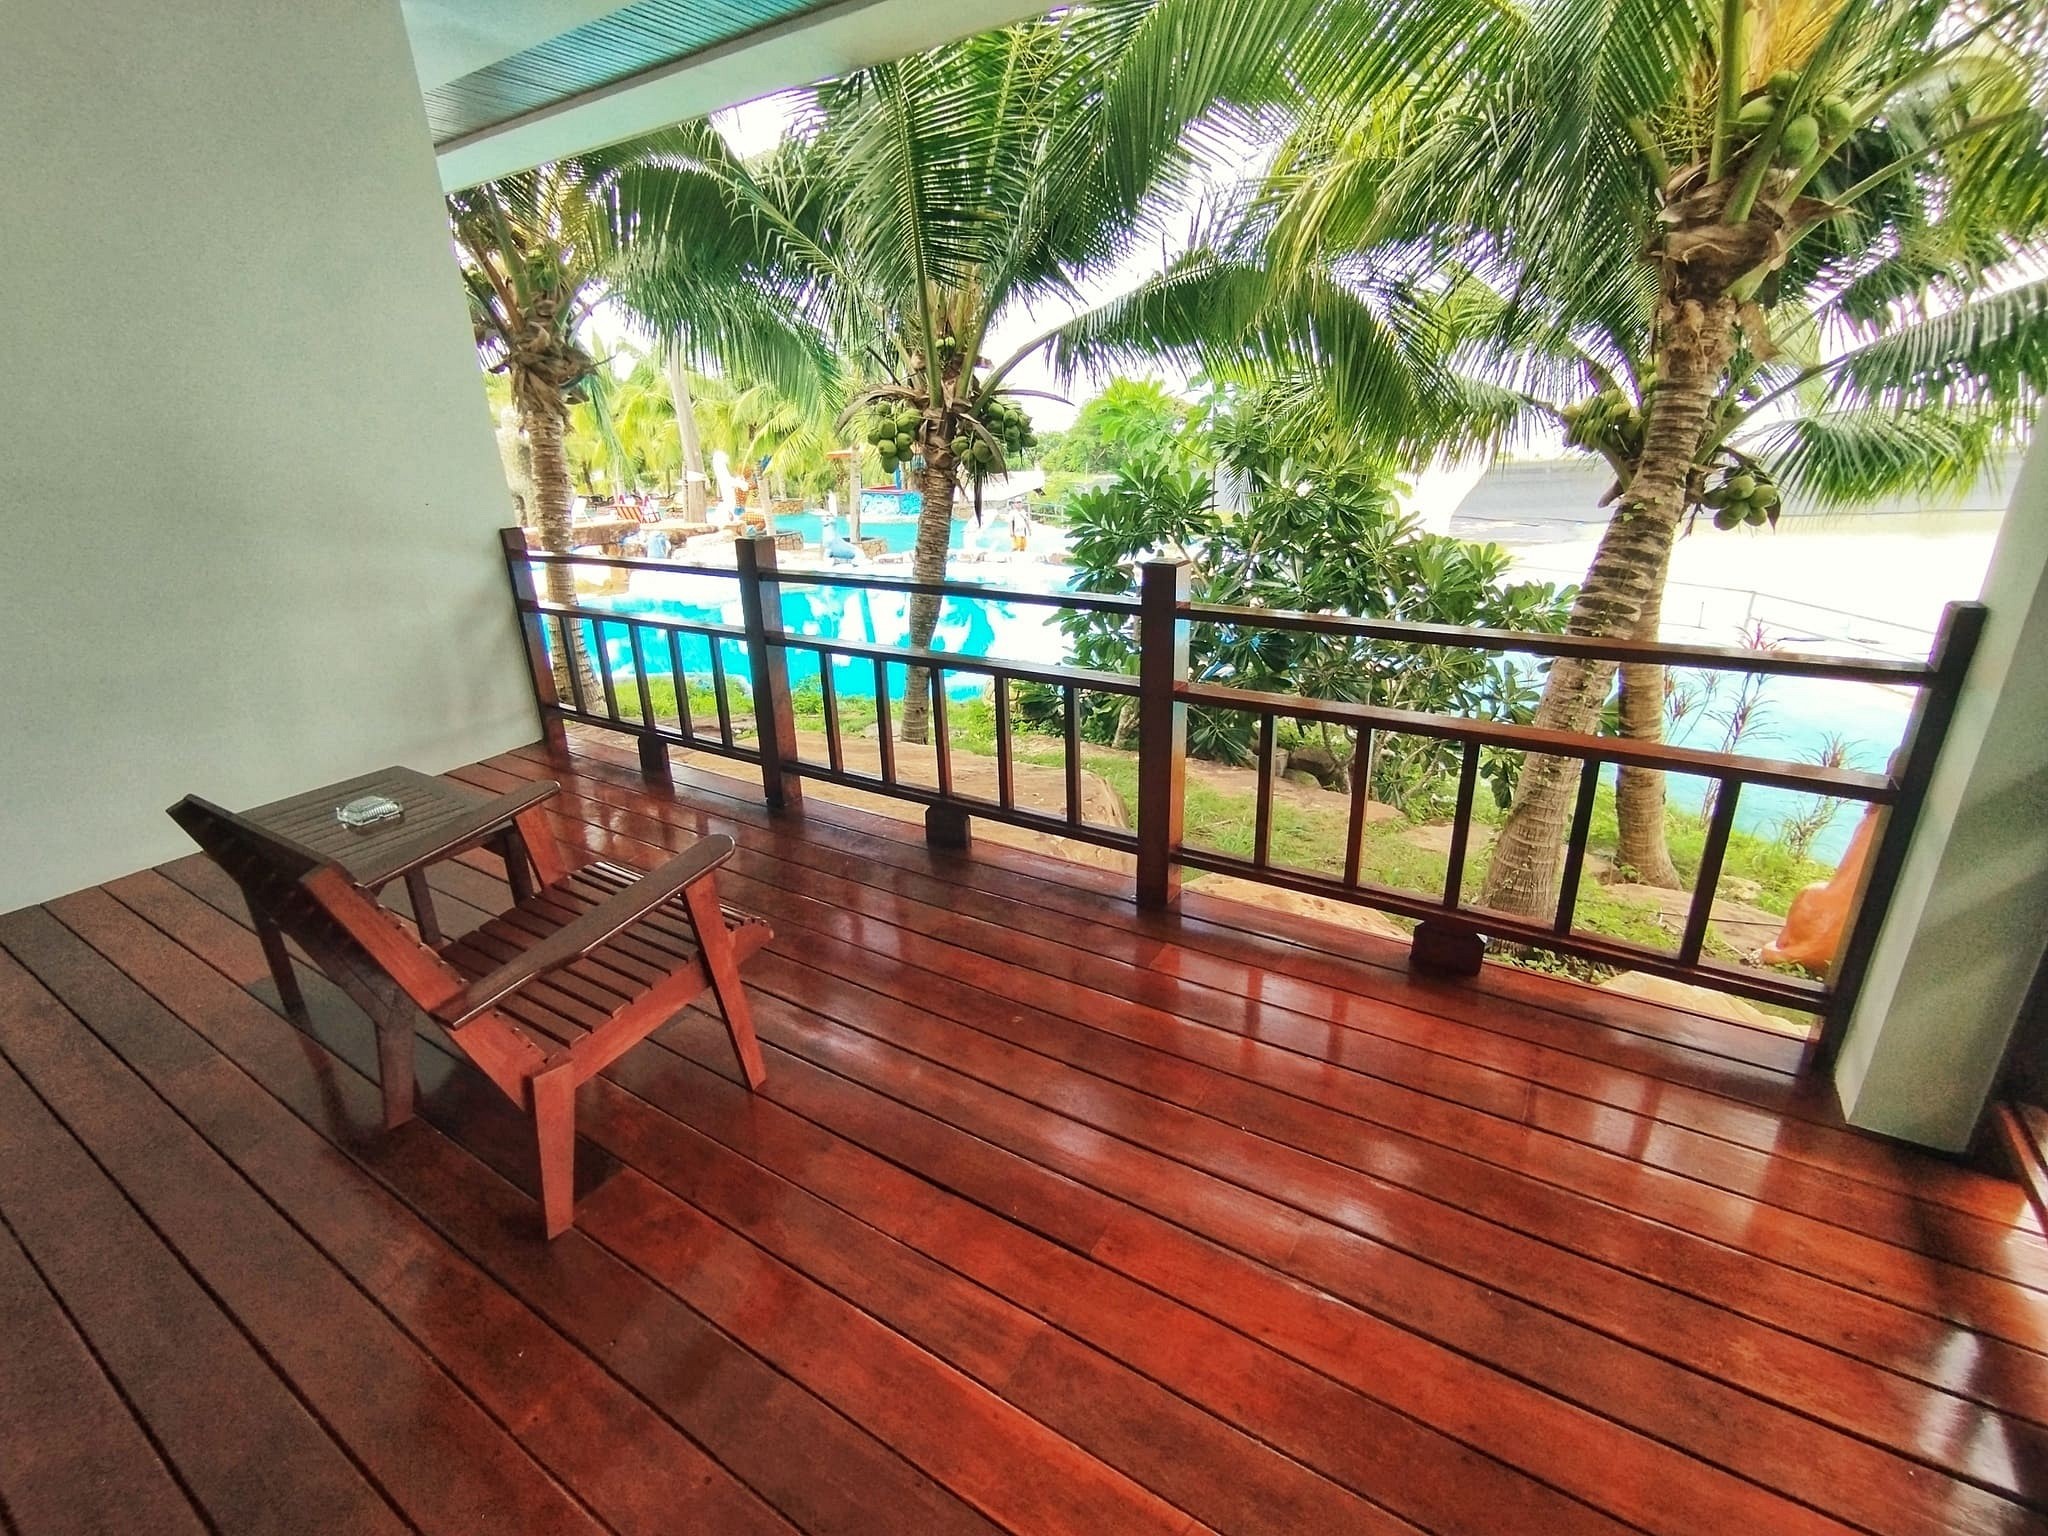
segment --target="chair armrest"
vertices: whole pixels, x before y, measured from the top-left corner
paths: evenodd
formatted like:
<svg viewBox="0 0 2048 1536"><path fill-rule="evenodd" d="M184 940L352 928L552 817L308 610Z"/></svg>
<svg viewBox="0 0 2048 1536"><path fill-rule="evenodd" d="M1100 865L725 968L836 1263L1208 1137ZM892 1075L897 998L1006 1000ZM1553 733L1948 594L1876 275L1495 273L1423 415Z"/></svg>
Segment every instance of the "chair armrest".
<svg viewBox="0 0 2048 1536"><path fill-rule="evenodd" d="M582 958L666 900L729 860L735 847L729 835L707 835L686 852L675 857L474 982L432 1012L437 1021L451 1027L462 1024L539 977Z"/></svg>
<svg viewBox="0 0 2048 1536"><path fill-rule="evenodd" d="M510 826L519 813L559 793L560 785L553 781L540 781L480 803L457 820L430 828L418 838L393 844L373 862L359 869L350 867L350 876L366 889L375 889L412 870L441 860Z"/></svg>

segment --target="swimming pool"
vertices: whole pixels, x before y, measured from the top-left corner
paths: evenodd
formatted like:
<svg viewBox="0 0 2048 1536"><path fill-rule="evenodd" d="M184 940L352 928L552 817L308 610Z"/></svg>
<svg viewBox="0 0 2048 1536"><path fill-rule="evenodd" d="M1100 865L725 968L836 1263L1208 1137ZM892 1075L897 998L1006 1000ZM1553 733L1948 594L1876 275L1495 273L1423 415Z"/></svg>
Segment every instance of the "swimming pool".
<svg viewBox="0 0 2048 1536"><path fill-rule="evenodd" d="M1830 736L1841 736L1854 746L1850 766L1879 772L1902 739L1912 699L1904 690L1803 678L1772 678L1765 685L1757 725L1733 750L1755 757L1812 761ZM932 647L962 656L1057 666L1067 659L1067 643L1056 608L991 599L947 598L943 603ZM827 586L784 586L783 624L794 635L871 644L902 645L908 630L907 598L895 592ZM722 578L636 573L631 593L587 600L624 615L735 626L742 623L736 583ZM1810 797L1788 790L1752 785L1742 789L1735 819L1739 830L1769 836L1810 804ZM1057 565L1002 566L993 576L1005 585L1051 591L1070 585L1072 571ZM1670 736L1674 745L1721 751L1726 728L1710 707L1683 722ZM1832 823L1815 838L1811 852L1821 862L1838 862L1853 832L1861 807L1844 802ZM873 667L865 658L834 658L833 683L841 698L871 698L874 692ZM1667 775L1667 799L1673 807L1698 812L1708 784L1696 776ZM606 663L615 675L631 675L631 642L623 627L608 628L602 640ZM702 636L684 636L680 645L685 673L708 673L711 641ZM985 694L986 680L980 673L947 673L947 697L965 701ZM793 648L788 657L792 685L800 688L820 673L817 653ZM722 640L720 661L731 677L747 677L745 648L738 640ZM646 657L650 676L668 676L671 660L655 645ZM901 699L906 681L902 667L887 670L890 698ZM1692 686L1698 674L1673 671L1674 684ZM1732 685L1723 684L1723 706Z"/></svg>
<svg viewBox="0 0 2048 1536"><path fill-rule="evenodd" d="M947 598L942 602L932 648L968 657L993 657L1035 664L1058 665L1066 656L1066 637L1058 626L1058 610L996 599ZM784 628L797 636L899 646L908 634L907 598L898 592L841 587L784 585L782 607ZM591 600L619 614L688 622L738 626L743 622L735 582L717 578L636 573L632 593ZM834 657L834 688L842 697L871 698L875 692L872 664L863 658ZM623 628L607 628L602 641L606 664L616 674L630 674L633 664L630 638ZM702 636L681 636L685 674L709 671L711 640ZM787 661L793 687L819 676L818 653L792 648ZM985 692L986 679L977 673L948 673L947 696L966 700ZM720 640L720 662L734 677L746 677L745 647L737 640ZM1054 591L1072 578L1064 568L1048 567L1036 572L1041 582L1015 582ZM903 668L889 668L889 697L900 700L906 687ZM669 656L648 654L649 676L667 676L672 665ZM1024 572L1005 567L1003 577L1008 583Z"/></svg>
<svg viewBox="0 0 2048 1536"><path fill-rule="evenodd" d="M863 539L881 538L890 553L908 553L914 548L917 531L916 514L882 513L864 508L861 532ZM1008 525L989 513L978 528L971 519L956 518L950 527L949 550L1009 548ZM807 546L818 546L824 517L819 512L777 513L774 523L776 533L799 533ZM848 537L847 520L841 515L834 524L839 537Z"/></svg>

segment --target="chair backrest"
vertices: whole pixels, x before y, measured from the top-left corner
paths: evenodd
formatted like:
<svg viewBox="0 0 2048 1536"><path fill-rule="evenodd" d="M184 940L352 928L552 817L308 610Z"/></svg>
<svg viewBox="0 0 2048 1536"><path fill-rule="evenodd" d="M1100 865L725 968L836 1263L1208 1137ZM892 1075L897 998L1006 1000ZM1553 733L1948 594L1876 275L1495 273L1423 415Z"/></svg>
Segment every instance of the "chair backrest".
<svg viewBox="0 0 2048 1536"><path fill-rule="evenodd" d="M338 866L295 841L199 797L187 795L167 813L237 885L258 921L271 921L329 977L376 1019L402 1004L431 1009L446 993L432 987L459 988L461 976L418 942L391 913L358 888Z"/></svg>

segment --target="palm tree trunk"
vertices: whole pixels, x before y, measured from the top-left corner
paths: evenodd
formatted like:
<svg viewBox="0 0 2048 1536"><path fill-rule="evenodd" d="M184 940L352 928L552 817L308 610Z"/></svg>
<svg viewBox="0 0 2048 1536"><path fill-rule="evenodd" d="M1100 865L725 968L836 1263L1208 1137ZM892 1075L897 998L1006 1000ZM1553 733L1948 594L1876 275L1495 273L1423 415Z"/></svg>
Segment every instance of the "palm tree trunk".
<svg viewBox="0 0 2048 1536"><path fill-rule="evenodd" d="M672 345L664 348L663 363L670 389L681 446L684 474L686 516L692 521L703 521L708 505L708 479L688 376L679 347Z"/></svg>
<svg viewBox="0 0 2048 1536"><path fill-rule="evenodd" d="M543 550L566 555L572 547L570 477L563 445L563 418L557 411L522 405L521 416L531 454L535 517ZM581 624L569 620L564 626L568 635L568 654L554 653L558 695L567 703L576 697L570 667L588 707L601 710L601 686L583 640ZM545 567L548 600L555 605L576 606L577 598L572 568L552 562Z"/></svg>
<svg viewBox="0 0 2048 1536"><path fill-rule="evenodd" d="M918 530L913 554L912 577L917 582L939 582L945 578L953 520L954 462L948 450L928 451L921 477L921 502ZM927 741L930 706L930 678L925 668L909 668L901 716L900 740L921 744ZM935 630L942 599L934 595L917 594L909 602L909 637L912 647L928 647Z"/></svg>
<svg viewBox="0 0 2048 1536"><path fill-rule="evenodd" d="M1725 294L1687 295L1681 270L1667 278L1658 320L1658 388L1652 396L1639 468L1607 528L1574 604L1567 632L1592 637L1632 636L1639 631L1646 606L1662 588L1672 542L1685 505L1688 481L1713 399L1733 349L1736 303ZM1524 764L1511 811L1496 841L1480 904L1502 912L1533 918L1547 917L1556 897L1563 837L1580 765L1576 759L1531 755ZM1584 733L1594 729L1613 681L1614 663L1561 657L1552 664L1533 724L1541 728Z"/></svg>
<svg viewBox="0 0 2048 1536"><path fill-rule="evenodd" d="M1668 849L1665 814L1665 778L1661 771L1623 765L1617 768L1616 801L1618 828L1616 862L1642 884L1677 889L1681 883ZM1660 665L1630 663L1620 667L1620 734L1633 741L1662 742L1665 713L1665 669ZM1635 636L1653 642L1659 637L1663 579L1658 580L1645 603Z"/></svg>

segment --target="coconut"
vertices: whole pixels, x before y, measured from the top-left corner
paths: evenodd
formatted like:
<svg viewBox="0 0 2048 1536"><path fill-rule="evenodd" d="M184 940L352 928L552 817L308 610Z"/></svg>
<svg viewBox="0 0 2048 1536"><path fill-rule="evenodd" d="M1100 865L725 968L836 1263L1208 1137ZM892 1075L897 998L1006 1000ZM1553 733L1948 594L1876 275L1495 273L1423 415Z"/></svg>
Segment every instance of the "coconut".
<svg viewBox="0 0 2048 1536"><path fill-rule="evenodd" d="M1794 163L1802 163L1811 157L1819 147L1821 129L1818 121L1811 114L1802 114L1788 121L1781 135L1780 148L1785 158Z"/></svg>
<svg viewBox="0 0 2048 1536"><path fill-rule="evenodd" d="M1769 125L1777 110L1775 104L1770 98L1761 96L1744 103L1737 113L1736 122L1738 127L1752 131L1760 131Z"/></svg>

